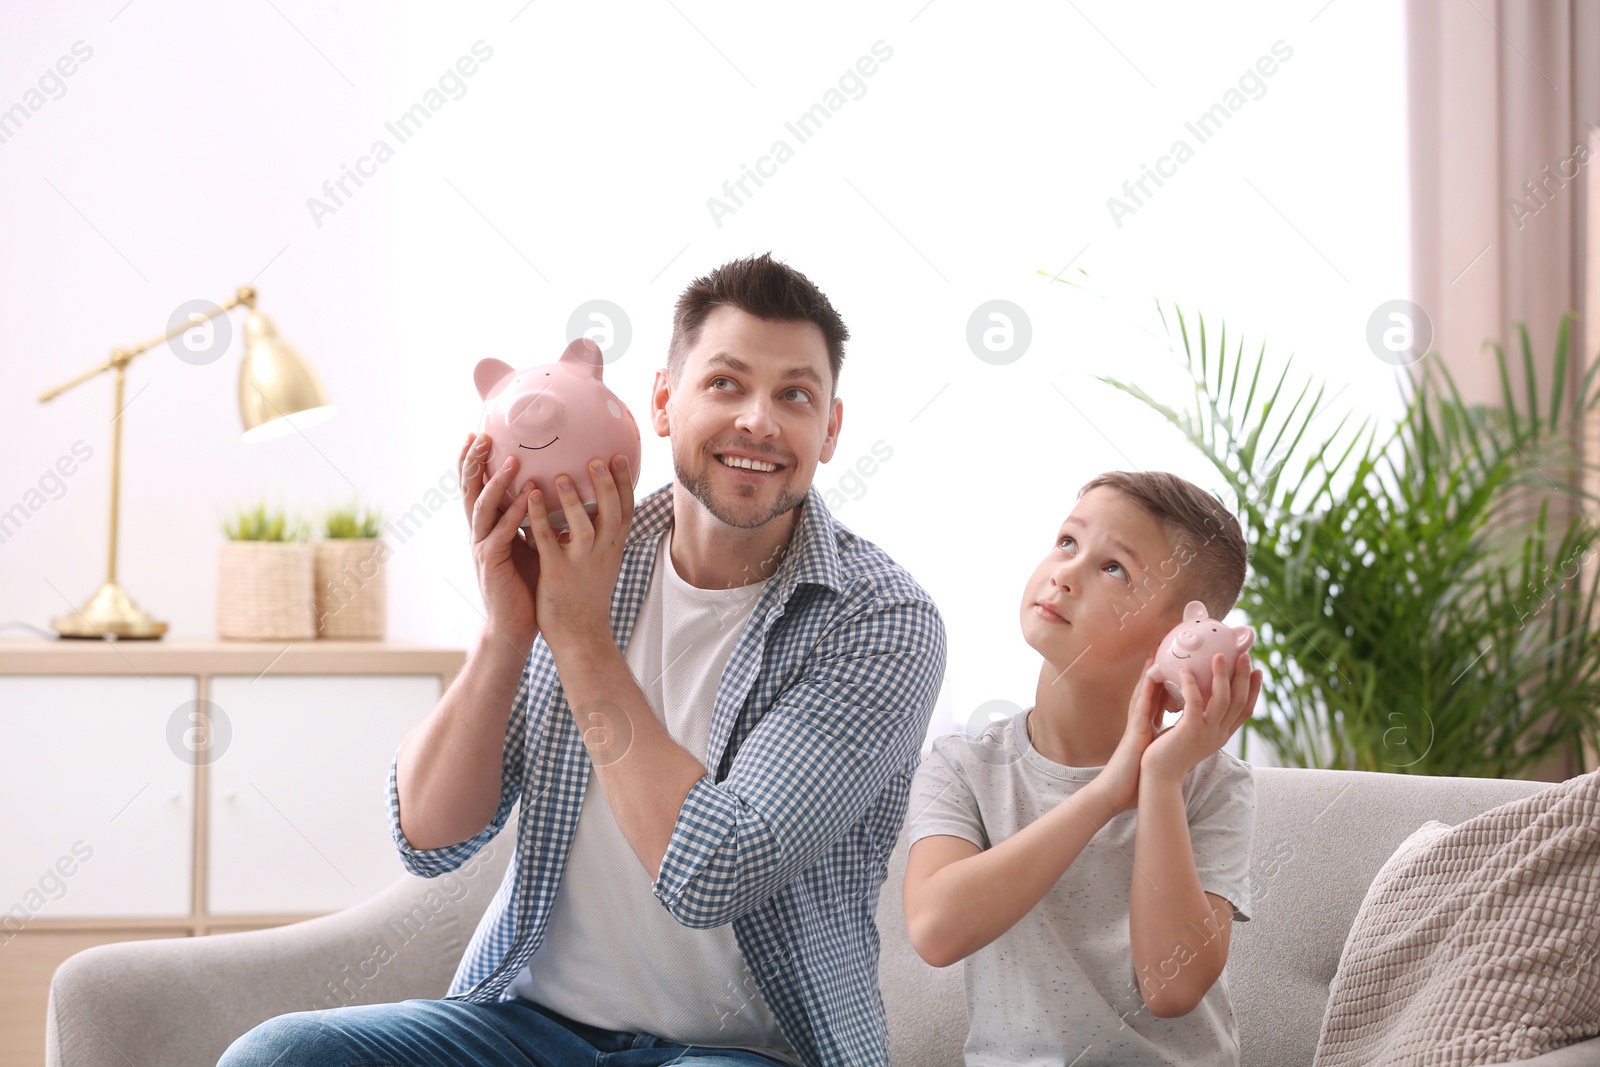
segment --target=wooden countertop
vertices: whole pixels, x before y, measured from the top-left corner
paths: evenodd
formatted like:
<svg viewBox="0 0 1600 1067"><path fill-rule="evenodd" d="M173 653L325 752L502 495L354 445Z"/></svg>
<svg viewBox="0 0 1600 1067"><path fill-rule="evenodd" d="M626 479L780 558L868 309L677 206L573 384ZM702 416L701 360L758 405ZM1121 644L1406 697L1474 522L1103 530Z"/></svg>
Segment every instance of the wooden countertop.
<svg viewBox="0 0 1600 1067"><path fill-rule="evenodd" d="M323 639L299 641L261 642L203 640L95 640L27 638L0 638L0 675L121 674L205 675L260 674L269 670L277 674L440 674L446 687L466 661L466 650L403 642Z"/></svg>

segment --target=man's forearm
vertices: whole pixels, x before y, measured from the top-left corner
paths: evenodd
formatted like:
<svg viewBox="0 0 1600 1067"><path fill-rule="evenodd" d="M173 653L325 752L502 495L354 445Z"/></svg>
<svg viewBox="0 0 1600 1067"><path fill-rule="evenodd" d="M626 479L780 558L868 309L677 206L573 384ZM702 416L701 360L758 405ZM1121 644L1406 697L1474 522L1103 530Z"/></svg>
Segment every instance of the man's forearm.
<svg viewBox="0 0 1600 1067"><path fill-rule="evenodd" d="M433 711L404 735L398 751L395 772L401 831L413 849L425 850L448 846L471 838L489 825L498 807L502 785L503 760L508 722L527 656L486 626L463 668Z"/></svg>
<svg viewBox="0 0 1600 1067"><path fill-rule="evenodd" d="M1196 871L1181 783L1141 776L1130 900L1130 937L1134 967L1145 1003L1154 1015L1169 1017L1185 1014L1194 1008L1221 972L1228 949Z"/></svg>
<svg viewBox="0 0 1600 1067"><path fill-rule="evenodd" d="M653 881L657 877L684 800L697 781L709 772L697 757L678 744L655 714L615 644L607 637L552 648L562 686L609 806L621 832Z"/></svg>

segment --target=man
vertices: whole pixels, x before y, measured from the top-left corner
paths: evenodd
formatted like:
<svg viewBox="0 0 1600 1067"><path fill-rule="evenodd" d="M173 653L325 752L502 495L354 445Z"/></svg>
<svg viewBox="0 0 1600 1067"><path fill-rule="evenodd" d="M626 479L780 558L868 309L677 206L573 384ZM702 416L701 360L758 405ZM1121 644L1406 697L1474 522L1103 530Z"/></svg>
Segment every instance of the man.
<svg viewBox="0 0 1600 1067"><path fill-rule="evenodd" d="M488 622L462 672L434 711L403 738L389 781L394 838L408 869L429 876L457 869L502 829L520 799L516 858L469 946L446 999L296 1013L267 1022L234 1044L222 1062L239 1065L482 1064L554 1067L604 1060L619 1067L708 1064L888 1064L887 1031L877 983L875 905L946 663L945 629L931 598L883 552L833 521L811 479L833 454L843 418L836 387L848 331L826 298L802 274L765 256L730 262L691 284L677 303L667 368L653 382L651 425L672 443L675 479L634 506L623 457L590 467L601 499L592 523L568 484L557 488L573 529L563 541L552 532L545 503L531 493L496 511L516 469L480 470L487 442L469 440L461 455L465 501Z"/></svg>

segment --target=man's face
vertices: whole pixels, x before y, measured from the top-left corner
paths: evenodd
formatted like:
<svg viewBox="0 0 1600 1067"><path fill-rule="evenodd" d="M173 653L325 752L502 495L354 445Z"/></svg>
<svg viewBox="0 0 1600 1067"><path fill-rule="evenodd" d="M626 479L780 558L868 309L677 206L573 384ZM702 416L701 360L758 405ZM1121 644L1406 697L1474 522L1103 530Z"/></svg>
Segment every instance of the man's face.
<svg viewBox="0 0 1600 1067"><path fill-rule="evenodd" d="M1057 530L1055 542L1030 577L1021 604L1021 623L1027 642L1058 668L1085 670L1093 674L1139 667L1181 615L1176 558L1159 524L1144 509L1113 489L1101 486L1084 494ZM1051 605L1060 619L1048 615L1039 602Z"/></svg>
<svg viewBox="0 0 1600 1067"><path fill-rule="evenodd" d="M821 331L813 322L768 322L731 307L719 306L707 316L697 344L687 352L679 381L673 385L665 371L658 371L652 396L652 421L659 436L670 436L676 479L717 519L735 527L755 529L803 504L818 463L831 459L842 419L842 401L829 399L832 383L827 348ZM729 460L761 469L731 466Z"/></svg>

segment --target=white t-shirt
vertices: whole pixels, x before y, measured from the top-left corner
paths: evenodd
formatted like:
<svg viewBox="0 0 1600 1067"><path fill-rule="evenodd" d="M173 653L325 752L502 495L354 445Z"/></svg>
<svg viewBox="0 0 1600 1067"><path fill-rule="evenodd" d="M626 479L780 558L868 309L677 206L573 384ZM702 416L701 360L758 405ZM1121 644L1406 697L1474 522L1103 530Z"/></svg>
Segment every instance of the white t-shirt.
<svg viewBox="0 0 1600 1067"><path fill-rule="evenodd" d="M704 930L679 925L653 894L651 879L622 834L610 810L597 774L591 769L574 838L543 941L508 990L574 1020L604 1029L648 1034L689 1045L744 1048L794 1064L801 1063L762 998L729 924ZM704 762L718 683L740 634L767 582L726 589L701 589L690 585L671 567L670 525L660 540L650 583L624 657L654 712L676 742Z"/></svg>
<svg viewBox="0 0 1600 1067"><path fill-rule="evenodd" d="M1136 810L1116 815L1089 842L1047 895L1002 936L962 961L970 1027L963 1054L967 1065L1173 1064L1236 1067L1240 1061L1237 1032L1224 971L1194 1010L1181 1018L1161 1019L1146 1011L1136 981L1128 931ZM991 725L977 738L957 733L938 738L913 779L908 812L908 842L935 835L957 836L985 849L1016 834L1094 779L1103 768L1066 767L1044 758L1028 742L1025 712ZM1249 921L1248 873L1255 807L1251 767L1221 750L1193 768L1182 783L1192 848L1201 888L1233 903L1235 921Z"/></svg>

